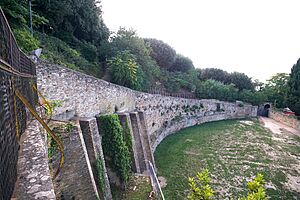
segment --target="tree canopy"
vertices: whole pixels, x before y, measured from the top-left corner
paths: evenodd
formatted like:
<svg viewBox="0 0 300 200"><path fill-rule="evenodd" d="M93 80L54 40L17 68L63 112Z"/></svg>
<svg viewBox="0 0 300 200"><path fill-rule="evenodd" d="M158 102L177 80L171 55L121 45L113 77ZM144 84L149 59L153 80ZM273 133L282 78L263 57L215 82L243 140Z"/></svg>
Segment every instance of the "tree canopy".
<svg viewBox="0 0 300 200"><path fill-rule="evenodd" d="M176 52L171 46L164 42L163 41L152 38L147 38L149 39L144 39L147 44L151 47L151 52L150 54L151 56L157 63L161 68L168 69L173 65L176 59Z"/></svg>
<svg viewBox="0 0 300 200"><path fill-rule="evenodd" d="M170 71L175 71L186 72L192 69L194 69L194 66L192 60L187 57L186 57L182 55L177 55L175 61L171 67L170 66Z"/></svg>
<svg viewBox="0 0 300 200"><path fill-rule="evenodd" d="M300 115L300 59L299 59L296 64L292 67L289 81L288 82L287 103L290 109L296 113L296 114Z"/></svg>

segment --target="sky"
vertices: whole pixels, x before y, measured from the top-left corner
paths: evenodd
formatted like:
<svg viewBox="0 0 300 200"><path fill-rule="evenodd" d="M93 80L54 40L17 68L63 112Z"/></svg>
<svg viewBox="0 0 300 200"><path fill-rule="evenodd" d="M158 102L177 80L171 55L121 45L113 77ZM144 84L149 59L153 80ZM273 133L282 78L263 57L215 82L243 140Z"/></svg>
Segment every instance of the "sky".
<svg viewBox="0 0 300 200"><path fill-rule="evenodd" d="M231 72L235 71L242 72L253 78L262 81L269 79L273 74L282 72L290 73L291 68L297 61L300 56L300 18L299 16L300 0L183 0L102 0L102 6L104 22L111 31L117 31L120 27L133 28L141 38L154 38L162 40L172 46L178 53L191 58L196 68L207 68L211 67L218 68Z"/></svg>

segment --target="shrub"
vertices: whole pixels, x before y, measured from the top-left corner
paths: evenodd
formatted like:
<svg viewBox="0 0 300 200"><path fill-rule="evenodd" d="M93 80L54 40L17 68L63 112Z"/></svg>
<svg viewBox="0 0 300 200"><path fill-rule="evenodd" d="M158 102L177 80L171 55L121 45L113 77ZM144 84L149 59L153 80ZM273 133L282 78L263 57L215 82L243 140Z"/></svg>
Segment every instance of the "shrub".
<svg viewBox="0 0 300 200"><path fill-rule="evenodd" d="M31 34L26 28L23 28L19 29L13 29L14 35L16 39L17 43L22 50L26 53L28 54L32 51L40 47L40 42L34 37Z"/></svg>
<svg viewBox="0 0 300 200"><path fill-rule="evenodd" d="M205 171L199 172L198 172L195 178L189 178L190 194L188 195L188 199L191 200L209 200L214 195L214 191L213 190L210 186L210 182L209 173L208 169L203 170Z"/></svg>
<svg viewBox="0 0 300 200"><path fill-rule="evenodd" d="M109 158L108 161L109 166L115 171L121 180L125 183L128 181L131 170L130 171L131 161L130 154L123 137L123 130L117 115L113 114L109 115L100 116L99 120L101 125L100 128L100 132L103 133L102 143L104 155Z"/></svg>
<svg viewBox="0 0 300 200"><path fill-rule="evenodd" d="M137 64L135 60L134 56L127 51L122 51L124 52L121 52L115 57L108 61L108 63L111 68L112 82L120 85L134 89L139 90L142 88L143 75L141 70Z"/></svg>

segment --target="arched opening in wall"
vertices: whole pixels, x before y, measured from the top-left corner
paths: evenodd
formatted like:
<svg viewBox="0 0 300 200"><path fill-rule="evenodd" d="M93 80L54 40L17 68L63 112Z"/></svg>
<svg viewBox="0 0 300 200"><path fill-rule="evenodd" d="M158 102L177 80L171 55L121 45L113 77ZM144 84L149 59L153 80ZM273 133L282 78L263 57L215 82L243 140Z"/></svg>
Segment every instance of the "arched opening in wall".
<svg viewBox="0 0 300 200"><path fill-rule="evenodd" d="M268 103L261 105L258 110L258 116L269 117L269 111L271 107L272 106Z"/></svg>

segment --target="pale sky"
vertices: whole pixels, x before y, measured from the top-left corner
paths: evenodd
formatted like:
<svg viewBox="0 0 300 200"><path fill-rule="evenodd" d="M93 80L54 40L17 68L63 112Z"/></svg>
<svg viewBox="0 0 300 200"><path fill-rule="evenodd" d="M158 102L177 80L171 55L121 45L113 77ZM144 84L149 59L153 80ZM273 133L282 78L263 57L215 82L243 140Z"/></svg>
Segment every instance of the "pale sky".
<svg viewBox="0 0 300 200"><path fill-rule="evenodd" d="M299 14L300 0L183 0L102 0L102 6L104 22L111 31L117 31L120 26L135 29L140 37L155 38L162 40L170 45L179 53L192 59L195 67L200 68L214 67L223 69L229 72L236 71L243 72L254 79L258 79L262 81L269 78L273 74L281 72L290 73L290 69L300 57L300 19Z"/></svg>

